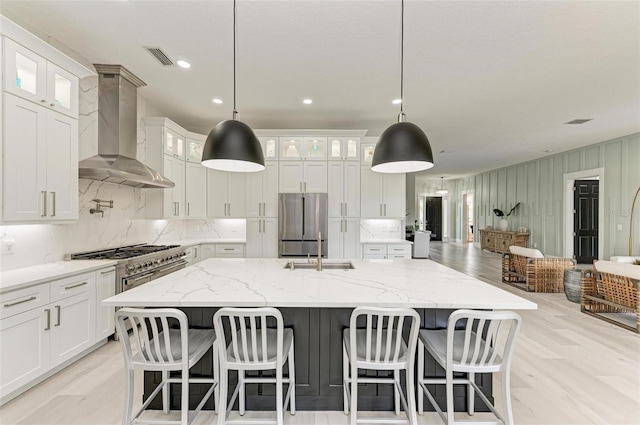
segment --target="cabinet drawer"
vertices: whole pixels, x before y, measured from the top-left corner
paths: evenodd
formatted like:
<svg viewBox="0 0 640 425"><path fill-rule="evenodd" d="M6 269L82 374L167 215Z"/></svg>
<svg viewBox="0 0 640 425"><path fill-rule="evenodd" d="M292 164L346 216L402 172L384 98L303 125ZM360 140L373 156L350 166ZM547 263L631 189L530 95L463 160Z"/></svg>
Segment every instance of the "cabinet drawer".
<svg viewBox="0 0 640 425"><path fill-rule="evenodd" d="M95 271L74 276L69 277L51 282L51 303L68 297L95 289Z"/></svg>
<svg viewBox="0 0 640 425"><path fill-rule="evenodd" d="M215 244L215 257L221 257L230 255L237 256L244 256L244 244Z"/></svg>
<svg viewBox="0 0 640 425"><path fill-rule="evenodd" d="M369 254L376 255L381 255L386 256L387 252L387 245L385 244L365 244L364 247L364 254L366 258L369 258Z"/></svg>
<svg viewBox="0 0 640 425"><path fill-rule="evenodd" d="M404 254L391 254L386 257L389 259L411 259L410 255Z"/></svg>
<svg viewBox="0 0 640 425"><path fill-rule="evenodd" d="M393 258L392 255L400 255L404 256L408 255L410 259L411 251L411 245L405 244L389 244L387 248L387 252L389 256L389 258Z"/></svg>
<svg viewBox="0 0 640 425"><path fill-rule="evenodd" d="M364 257L364 259L386 259L387 257L386 255L382 254L365 254Z"/></svg>
<svg viewBox="0 0 640 425"><path fill-rule="evenodd" d="M46 283L6 293L0 295L0 320L47 304L50 302L49 284Z"/></svg>

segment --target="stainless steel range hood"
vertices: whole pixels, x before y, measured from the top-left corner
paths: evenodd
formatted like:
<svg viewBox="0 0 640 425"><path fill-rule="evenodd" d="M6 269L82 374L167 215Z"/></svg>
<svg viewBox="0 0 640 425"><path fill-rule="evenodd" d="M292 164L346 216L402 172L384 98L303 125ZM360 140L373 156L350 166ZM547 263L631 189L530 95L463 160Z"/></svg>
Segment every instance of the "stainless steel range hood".
<svg viewBox="0 0 640 425"><path fill-rule="evenodd" d="M98 95L98 155L79 161L79 177L142 188L173 188L176 184L156 171L136 160L137 138L137 87L146 86L144 82L120 65L111 65L93 64L99 74Z"/></svg>

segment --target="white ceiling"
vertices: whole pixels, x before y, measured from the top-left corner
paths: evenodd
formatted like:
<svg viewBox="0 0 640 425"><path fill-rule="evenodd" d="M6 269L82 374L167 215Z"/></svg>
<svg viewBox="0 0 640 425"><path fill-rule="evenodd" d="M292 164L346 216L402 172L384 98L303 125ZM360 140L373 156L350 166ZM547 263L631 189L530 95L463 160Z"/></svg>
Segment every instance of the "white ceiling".
<svg viewBox="0 0 640 425"><path fill-rule="evenodd" d="M522 1L405 1L405 110L408 120L422 127L432 143L436 166L423 174L450 178L485 171L563 151L640 131L640 2ZM237 100L240 119L254 128L368 129L367 136L378 136L395 120L400 108L390 102L400 96L400 1L238 0ZM193 132L207 133L217 122L232 117L232 1L1 1L0 12L55 44L66 46L89 63L122 64L148 84L138 91L159 111ZM186 59L192 64L191 70L161 66L142 46L160 46L173 60ZM575 118L594 118L584 125L564 125ZM211 103L213 96L224 99L222 106ZM305 96L315 101L308 107L301 102Z"/></svg>

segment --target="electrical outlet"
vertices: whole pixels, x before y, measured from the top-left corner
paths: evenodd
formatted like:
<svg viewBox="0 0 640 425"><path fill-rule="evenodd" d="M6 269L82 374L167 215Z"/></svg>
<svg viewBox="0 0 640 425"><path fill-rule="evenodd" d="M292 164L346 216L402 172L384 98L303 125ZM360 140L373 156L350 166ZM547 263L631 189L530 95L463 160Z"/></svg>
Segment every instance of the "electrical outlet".
<svg viewBox="0 0 640 425"><path fill-rule="evenodd" d="M2 254L5 255L10 255L14 253L15 245L15 239L11 238L6 238L2 240Z"/></svg>
<svg viewBox="0 0 640 425"><path fill-rule="evenodd" d="M533 248L537 248L537 243L534 242L533 244Z"/></svg>
<svg viewBox="0 0 640 425"><path fill-rule="evenodd" d="M617 225L617 230L620 231L623 229L623 226L620 224Z"/></svg>

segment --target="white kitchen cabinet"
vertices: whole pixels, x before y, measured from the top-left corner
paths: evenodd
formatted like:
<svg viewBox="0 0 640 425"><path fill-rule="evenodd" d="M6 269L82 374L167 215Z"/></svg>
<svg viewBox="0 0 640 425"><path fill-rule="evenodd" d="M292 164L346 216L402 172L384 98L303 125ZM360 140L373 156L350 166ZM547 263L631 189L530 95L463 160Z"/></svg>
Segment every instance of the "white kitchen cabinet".
<svg viewBox="0 0 640 425"><path fill-rule="evenodd" d="M206 138L202 135L198 135L190 132L186 139L186 151L185 153L187 162L197 163L200 164L201 162L204 147Z"/></svg>
<svg viewBox="0 0 640 425"><path fill-rule="evenodd" d="M328 223L329 228L328 253L328 258L353 259L357 259L361 258L359 236L359 219L355 218L329 218Z"/></svg>
<svg viewBox="0 0 640 425"><path fill-rule="evenodd" d="M115 267L110 267L96 272L96 295L95 299L96 303L95 309L96 313L96 323L95 340L98 341L107 338L115 333L115 322L114 318L115 308L111 306L102 306L100 301L115 295Z"/></svg>
<svg viewBox="0 0 640 425"><path fill-rule="evenodd" d="M361 168L361 179L360 183L361 191L361 216L365 218L379 218L383 217L392 218L404 218L406 209L405 193L406 181L405 173L399 174L376 173L372 171L369 165L363 165Z"/></svg>
<svg viewBox="0 0 640 425"><path fill-rule="evenodd" d="M203 166L198 162L191 162L187 161L185 164L185 204L186 202L185 218L205 218L207 215L206 211L207 205L207 168Z"/></svg>
<svg viewBox="0 0 640 425"><path fill-rule="evenodd" d="M247 217L253 218L256 217L276 217L278 213L278 181L279 169L277 161L265 161L265 170L261 172L247 173L247 188L246 192L247 196L246 202L247 208Z"/></svg>
<svg viewBox="0 0 640 425"><path fill-rule="evenodd" d="M360 144L360 153L361 163L371 166L372 161L375 150L376 142L364 142Z"/></svg>
<svg viewBox="0 0 640 425"><path fill-rule="evenodd" d="M185 252L185 260L187 263L187 265L192 265L197 263L201 261L201 254L202 248L201 250L201 245L194 245L196 246L192 246L186 247Z"/></svg>
<svg viewBox="0 0 640 425"><path fill-rule="evenodd" d="M50 323L50 310L42 308L35 308L19 314L0 320L0 371L0 398L4 399L5 396L22 387L47 372L50 368L50 342L51 338Z"/></svg>
<svg viewBox="0 0 640 425"><path fill-rule="evenodd" d="M201 252L200 256L201 260L199 261L203 261L210 258L214 258L215 256L215 244L201 244Z"/></svg>
<svg viewBox="0 0 640 425"><path fill-rule="evenodd" d="M114 273L115 267L98 271L91 271L0 294L0 397L4 400L15 395L16 390L24 390L39 378L58 366L63 365L95 345L97 332L97 316L96 275L102 284L109 280L111 288L115 288L114 275L100 275L100 271ZM105 329L110 326L102 318L101 327ZM113 321L109 328L113 334Z"/></svg>
<svg viewBox="0 0 640 425"><path fill-rule="evenodd" d="M339 161L328 161L328 211L329 217L360 217L360 164L355 162Z"/></svg>
<svg viewBox="0 0 640 425"><path fill-rule="evenodd" d="M208 203L207 210L209 218L243 218L246 216L247 206L246 208L247 173L230 172L208 169L207 172L207 195Z"/></svg>
<svg viewBox="0 0 640 425"><path fill-rule="evenodd" d="M245 258L245 244L235 243L215 243L215 258Z"/></svg>
<svg viewBox="0 0 640 425"><path fill-rule="evenodd" d="M279 140L280 151L279 159L282 161L297 161L301 160L310 161L327 161L327 137L280 137Z"/></svg>
<svg viewBox="0 0 640 425"><path fill-rule="evenodd" d="M328 140L328 160L345 160L360 162L360 138L354 137L330 137Z"/></svg>
<svg viewBox="0 0 640 425"><path fill-rule="evenodd" d="M186 137L174 130L169 128L165 128L164 131L165 132L163 140L164 140L164 154L172 156L178 158L185 161L186 141Z"/></svg>
<svg viewBox="0 0 640 425"><path fill-rule="evenodd" d="M272 160L278 160L278 137L261 137L259 138L261 145L265 161Z"/></svg>
<svg viewBox="0 0 640 425"><path fill-rule="evenodd" d="M79 87L78 77L59 66L9 38L4 37L4 90L15 95L50 109L77 119L78 115Z"/></svg>
<svg viewBox="0 0 640 425"><path fill-rule="evenodd" d="M411 259L411 244L393 243L365 243L363 247L363 259Z"/></svg>
<svg viewBox="0 0 640 425"><path fill-rule="evenodd" d="M278 218L252 218L247 220L247 231L246 258L277 258L278 254L278 242L277 238L278 222Z"/></svg>
<svg viewBox="0 0 640 425"><path fill-rule="evenodd" d="M147 199L152 195L156 195L163 198L162 218L183 218L186 212L185 199L185 162L181 159L177 157L165 154L163 160L163 165L161 173L176 184L173 188L165 189L159 189L151 191L147 191Z"/></svg>
<svg viewBox="0 0 640 425"><path fill-rule="evenodd" d="M153 189L145 190L146 210L147 218L161 219L182 218L186 216L186 193L185 135L186 131L167 118L151 117L146 117L146 138L145 163L152 168L175 183L174 188L162 189Z"/></svg>
<svg viewBox="0 0 640 425"><path fill-rule="evenodd" d="M328 184L327 175L327 162L315 161L280 161L279 166L279 192L284 193L326 193Z"/></svg>
<svg viewBox="0 0 640 425"><path fill-rule="evenodd" d="M4 178L3 188L4 198L3 221L49 222L54 221L74 220L78 218L78 127L77 120L45 108L11 94L4 93L4 143L3 168Z"/></svg>

